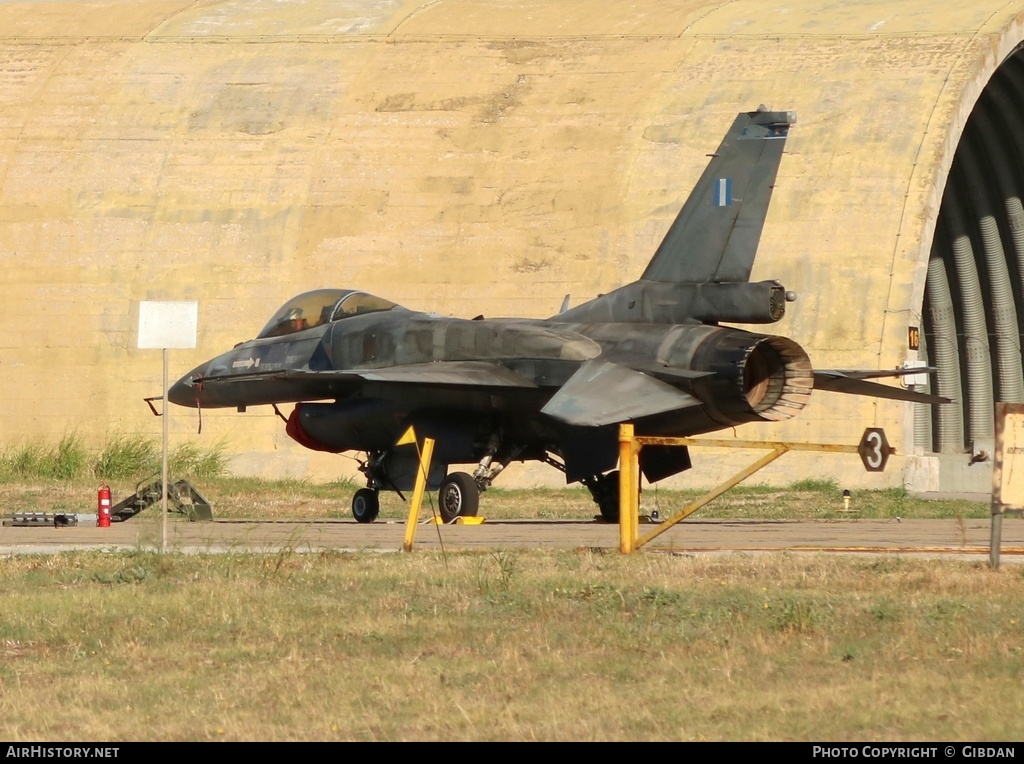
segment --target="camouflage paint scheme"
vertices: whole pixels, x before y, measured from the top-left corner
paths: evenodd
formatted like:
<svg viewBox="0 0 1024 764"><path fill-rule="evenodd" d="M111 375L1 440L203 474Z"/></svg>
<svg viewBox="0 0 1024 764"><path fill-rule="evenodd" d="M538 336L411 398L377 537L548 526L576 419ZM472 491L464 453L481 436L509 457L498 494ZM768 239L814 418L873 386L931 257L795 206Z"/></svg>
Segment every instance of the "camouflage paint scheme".
<svg viewBox="0 0 1024 764"><path fill-rule="evenodd" d="M415 450L394 445L410 426L436 443L429 485L440 489L442 517L476 514L479 496L510 461L539 460L564 471L567 481L586 484L607 520L618 518L617 424L630 420L640 435L688 436L757 421L780 421L793 417L808 403L813 388L893 399L934 403L944 399L867 381L867 377L896 375L903 371L814 371L805 351L791 339L721 326L722 322L765 325L782 319L790 294L776 281L748 282L786 139L795 114L763 110L739 114L640 279L547 319L461 319L413 311L355 289L325 289L298 295L276 312L259 336L192 370L172 387L169 398L178 405L203 408L298 403L287 421L288 434L309 448L331 452L364 451L367 484L352 500L355 518L368 523L378 516L378 490L410 490L417 465ZM691 467L685 448L649 447L641 453L641 472L652 483ZM450 464L477 464L474 473L447 473Z"/></svg>

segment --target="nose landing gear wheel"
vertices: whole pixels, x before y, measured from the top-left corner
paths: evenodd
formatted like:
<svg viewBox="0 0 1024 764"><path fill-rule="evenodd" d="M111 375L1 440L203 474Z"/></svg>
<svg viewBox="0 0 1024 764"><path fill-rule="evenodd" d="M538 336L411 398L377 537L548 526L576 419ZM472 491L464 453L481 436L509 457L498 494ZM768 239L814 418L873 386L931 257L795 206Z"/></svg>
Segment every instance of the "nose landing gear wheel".
<svg viewBox="0 0 1024 764"><path fill-rule="evenodd" d="M352 513L358 523L371 523L379 516L379 497L377 492L368 488L362 488L355 492L352 501Z"/></svg>
<svg viewBox="0 0 1024 764"><path fill-rule="evenodd" d="M479 490L472 476L463 472L457 472L449 475L442 481L438 496L440 514L443 522L448 523L460 516L476 516L479 504Z"/></svg>

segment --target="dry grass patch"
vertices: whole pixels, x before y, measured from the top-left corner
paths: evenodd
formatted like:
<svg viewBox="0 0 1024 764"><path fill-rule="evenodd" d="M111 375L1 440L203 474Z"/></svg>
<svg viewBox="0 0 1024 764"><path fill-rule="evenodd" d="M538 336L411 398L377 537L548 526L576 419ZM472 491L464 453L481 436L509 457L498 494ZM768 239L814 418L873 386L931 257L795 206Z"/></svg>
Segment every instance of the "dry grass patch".
<svg viewBox="0 0 1024 764"><path fill-rule="evenodd" d="M0 736L9 740L773 740L1013 740L1024 731L1015 703L982 704L978 698L1017 699L1024 676L1022 571L1015 565L994 573L983 566L948 561L772 555L686 556L649 553L628 558L591 552L498 552L486 554L297 554L285 549L278 555L175 555L86 553L0 560L0 592L6 606L0 630Z"/></svg>

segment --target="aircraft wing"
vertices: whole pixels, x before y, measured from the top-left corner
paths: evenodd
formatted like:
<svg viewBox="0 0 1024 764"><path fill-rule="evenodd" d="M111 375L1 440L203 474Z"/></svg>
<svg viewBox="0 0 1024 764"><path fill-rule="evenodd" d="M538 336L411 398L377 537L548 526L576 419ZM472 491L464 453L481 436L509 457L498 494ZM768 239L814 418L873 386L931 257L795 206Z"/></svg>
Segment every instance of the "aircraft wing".
<svg viewBox="0 0 1024 764"><path fill-rule="evenodd" d="M818 389L850 394L929 404L941 404L950 403L952 399L872 382L866 380L873 378L901 376L935 370L927 368L880 370L814 370L814 389Z"/></svg>
<svg viewBox="0 0 1024 764"><path fill-rule="evenodd" d="M535 384L525 377L499 364L473 361L447 361L369 369L306 371L289 371L281 373L281 378L314 382L318 380L327 382L364 381L402 383L449 386L512 388L536 388Z"/></svg>
<svg viewBox="0 0 1024 764"><path fill-rule="evenodd" d="M696 398L641 372L603 360L593 359L584 364L558 391L540 411L570 425L585 426L603 426L700 405Z"/></svg>
<svg viewBox="0 0 1024 764"><path fill-rule="evenodd" d="M420 385L426 388L458 388L483 390L538 389L531 380L499 364L467 361L426 363L383 368L307 370L279 369L194 377L176 384L172 390L173 400L181 405L192 405L192 399L198 400L199 390L205 391L204 406L219 407L336 399L351 395L368 383L407 384Z"/></svg>
<svg viewBox="0 0 1024 764"><path fill-rule="evenodd" d="M339 370L280 370L224 375L211 375L195 381L204 384L226 384L284 380L307 383L356 383L361 381L412 383L437 385L536 388L535 383L499 364L466 361L462 362L436 362L379 368Z"/></svg>

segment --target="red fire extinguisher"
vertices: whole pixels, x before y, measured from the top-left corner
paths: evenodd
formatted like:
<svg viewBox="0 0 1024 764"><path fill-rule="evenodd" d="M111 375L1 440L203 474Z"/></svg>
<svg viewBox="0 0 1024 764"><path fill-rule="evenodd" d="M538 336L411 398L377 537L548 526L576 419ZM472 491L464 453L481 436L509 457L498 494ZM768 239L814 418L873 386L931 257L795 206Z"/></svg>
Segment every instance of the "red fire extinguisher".
<svg viewBox="0 0 1024 764"><path fill-rule="evenodd" d="M104 483L99 487L98 494L98 504L97 527L110 527L111 521L111 492L109 486Z"/></svg>

